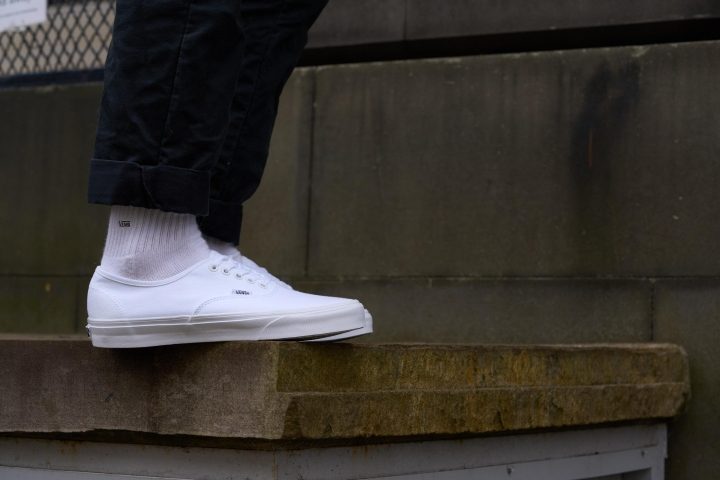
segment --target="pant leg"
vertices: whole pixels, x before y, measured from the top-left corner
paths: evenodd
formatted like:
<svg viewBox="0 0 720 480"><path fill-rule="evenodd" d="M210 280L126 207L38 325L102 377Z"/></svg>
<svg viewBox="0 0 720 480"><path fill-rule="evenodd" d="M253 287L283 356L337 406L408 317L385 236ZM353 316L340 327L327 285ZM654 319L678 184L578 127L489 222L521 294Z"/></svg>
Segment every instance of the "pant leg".
<svg viewBox="0 0 720 480"><path fill-rule="evenodd" d="M104 88L89 179L89 201L95 203L129 205L206 216L209 212L210 172L217 159L229 120L230 106L242 63L244 40L240 11L240 0L117 0L115 24L105 69Z"/></svg>
<svg viewBox="0 0 720 480"><path fill-rule="evenodd" d="M241 9L246 36L245 54L232 105L229 127L211 178L210 214L197 220L203 233L221 240L237 244L239 240L243 204L256 190L260 182L267 158L271 135L277 112L279 96L307 42L307 32L329 0L244 0Z"/></svg>

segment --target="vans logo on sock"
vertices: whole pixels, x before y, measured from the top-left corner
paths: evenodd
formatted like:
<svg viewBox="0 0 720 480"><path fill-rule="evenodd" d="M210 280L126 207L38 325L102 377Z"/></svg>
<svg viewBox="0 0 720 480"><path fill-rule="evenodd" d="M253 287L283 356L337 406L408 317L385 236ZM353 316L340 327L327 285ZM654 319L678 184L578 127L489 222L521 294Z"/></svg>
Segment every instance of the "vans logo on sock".
<svg viewBox="0 0 720 480"><path fill-rule="evenodd" d="M232 290L232 293L238 295L250 295L250 292L244 290L240 290L236 289L237 290Z"/></svg>
<svg viewBox="0 0 720 480"><path fill-rule="evenodd" d="M131 227L131 223L130 221L122 220L120 221L119 222L119 226L122 227Z"/></svg>

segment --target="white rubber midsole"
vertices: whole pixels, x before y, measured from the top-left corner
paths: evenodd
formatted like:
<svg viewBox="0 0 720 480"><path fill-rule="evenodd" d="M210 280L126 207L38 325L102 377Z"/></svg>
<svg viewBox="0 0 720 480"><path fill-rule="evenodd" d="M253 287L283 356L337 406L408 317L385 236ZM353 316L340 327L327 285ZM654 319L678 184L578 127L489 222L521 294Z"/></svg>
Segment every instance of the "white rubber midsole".
<svg viewBox="0 0 720 480"><path fill-rule="evenodd" d="M338 334L324 337L301 340L304 342L332 342L349 339L373 333L373 320L371 315L366 309L364 312L364 325L362 328L340 333Z"/></svg>
<svg viewBox="0 0 720 480"><path fill-rule="evenodd" d="M130 348L187 343L246 340L251 341L262 340L311 339L340 334L363 328L365 324L364 307L358 303L351 303L329 309L288 313L277 315L226 315L125 319L97 319L89 318L87 328L94 346L109 348Z"/></svg>

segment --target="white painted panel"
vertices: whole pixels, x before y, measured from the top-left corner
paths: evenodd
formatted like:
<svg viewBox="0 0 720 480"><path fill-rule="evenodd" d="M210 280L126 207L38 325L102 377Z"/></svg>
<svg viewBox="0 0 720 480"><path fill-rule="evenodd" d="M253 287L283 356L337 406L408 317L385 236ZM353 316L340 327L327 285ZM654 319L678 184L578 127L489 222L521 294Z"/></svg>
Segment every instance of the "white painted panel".
<svg viewBox="0 0 720 480"><path fill-rule="evenodd" d="M388 477L374 477L378 480L388 479L405 480L495 480L499 479L518 480L592 480L598 477L614 476L623 473L635 471L649 471L656 451L635 450L614 453L520 463L488 467L436 472Z"/></svg>
<svg viewBox="0 0 720 480"><path fill-rule="evenodd" d="M260 451L170 447L151 445L117 444L90 442L76 442L18 438L0 438L0 465L47 468L105 473L119 473L163 478L184 477L201 480L211 480L217 478L266 479L272 477L273 452ZM6 480L1 475L0 480Z"/></svg>
<svg viewBox="0 0 720 480"><path fill-rule="evenodd" d="M278 457L278 479L283 480L296 480L298 476L308 480L334 480L338 478L359 478L380 477L447 470L466 469L522 462L535 461L655 447L662 460L665 454L666 432L664 425L650 425L517 435L501 436L450 441L439 441L371 446L364 446L291 451Z"/></svg>
<svg viewBox="0 0 720 480"><path fill-rule="evenodd" d="M166 477L163 478L159 477L137 476L129 477L125 475L115 474L85 472L69 471L8 467L0 467L0 479L15 480L135 480L133 479L142 480L188 480L177 477L170 478Z"/></svg>
<svg viewBox="0 0 720 480"><path fill-rule="evenodd" d="M270 451L170 447L150 445L98 443L0 437L0 479L86 479L145 478L217 480L315 480L400 478L411 480L442 479L447 480L500 478L504 480L616 480L612 476L633 471L639 473L623 476L622 480L662 480L667 435L664 425L647 425L597 429L452 440L367 445L363 446ZM47 476L50 469L74 472L72 477ZM11 467L15 468L12 476L6 474Z"/></svg>

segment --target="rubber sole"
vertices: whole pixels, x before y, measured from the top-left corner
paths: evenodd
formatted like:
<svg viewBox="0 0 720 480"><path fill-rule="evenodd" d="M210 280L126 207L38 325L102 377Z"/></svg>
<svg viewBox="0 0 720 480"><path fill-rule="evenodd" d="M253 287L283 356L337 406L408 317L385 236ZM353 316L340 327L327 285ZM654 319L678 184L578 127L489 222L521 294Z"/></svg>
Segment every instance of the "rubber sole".
<svg viewBox="0 0 720 480"><path fill-rule="evenodd" d="M371 315L365 308L364 315L365 315L364 324L362 328L349 331L338 334L325 337L302 340L304 342L332 342L345 340L373 333L373 320Z"/></svg>
<svg viewBox="0 0 720 480"><path fill-rule="evenodd" d="M286 340L308 340L350 333L365 327L365 311L361 304L356 304L322 310L271 316L240 316L236 315L137 319L128 320L96 319L89 318L87 328L93 345L102 348L134 348L178 344L230 341Z"/></svg>

